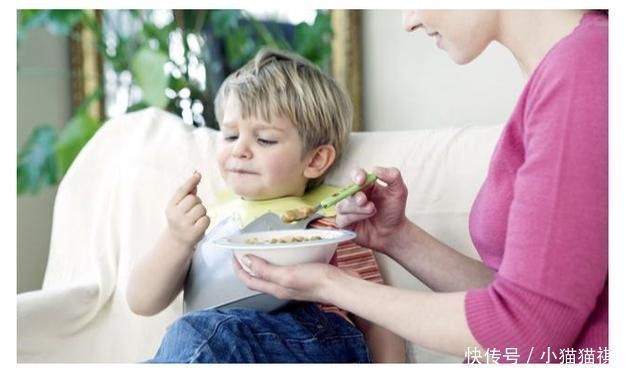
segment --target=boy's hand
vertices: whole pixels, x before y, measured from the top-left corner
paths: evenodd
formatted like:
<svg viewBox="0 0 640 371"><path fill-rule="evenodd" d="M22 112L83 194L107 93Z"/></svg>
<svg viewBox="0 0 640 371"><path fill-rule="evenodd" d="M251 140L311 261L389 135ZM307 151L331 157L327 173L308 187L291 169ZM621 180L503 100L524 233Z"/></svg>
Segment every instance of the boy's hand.
<svg viewBox="0 0 640 371"><path fill-rule="evenodd" d="M206 209L197 195L197 187L201 179L201 175L195 171L178 190L170 201L165 211L168 222L168 227L170 235L177 241L188 245L192 247L201 239L210 223L210 219L206 214Z"/></svg>
<svg viewBox="0 0 640 371"><path fill-rule="evenodd" d="M371 186L338 203L336 221L338 228L348 228L353 230L358 234L354 242L379 251L388 254L395 248L395 243L402 235L408 223L405 213L406 204L408 192L399 170L395 168L375 167L372 172L387 185L375 183ZM366 172L362 169L358 169L351 174L355 184L363 184L366 178Z"/></svg>

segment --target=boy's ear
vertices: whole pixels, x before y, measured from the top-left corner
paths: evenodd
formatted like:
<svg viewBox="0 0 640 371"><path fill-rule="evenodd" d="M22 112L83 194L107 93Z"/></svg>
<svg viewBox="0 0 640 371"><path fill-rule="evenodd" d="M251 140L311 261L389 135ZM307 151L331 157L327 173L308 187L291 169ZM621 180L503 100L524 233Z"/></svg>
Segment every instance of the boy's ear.
<svg viewBox="0 0 640 371"><path fill-rule="evenodd" d="M321 145L310 153L306 160L307 164L304 170L304 176L309 179L314 179L323 175L335 161L336 155L335 148L331 145Z"/></svg>

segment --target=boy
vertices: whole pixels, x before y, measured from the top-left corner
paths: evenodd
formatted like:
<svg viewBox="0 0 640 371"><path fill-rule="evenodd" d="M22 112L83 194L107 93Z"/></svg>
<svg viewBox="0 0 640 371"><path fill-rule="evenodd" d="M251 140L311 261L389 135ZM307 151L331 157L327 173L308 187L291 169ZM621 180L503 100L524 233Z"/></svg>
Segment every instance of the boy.
<svg viewBox="0 0 640 371"><path fill-rule="evenodd" d="M307 204L334 191L321 184L326 173L341 155L348 139L352 116L349 99L333 80L309 62L299 57L281 52L261 50L253 60L225 80L215 100L216 116L221 126L217 156L219 170L226 184L235 195L208 212L196 194L201 175L195 173L178 189L166 208L168 225L156 245L134 265L127 290L127 299L131 310L140 315L154 315L167 307L184 288L187 307L198 309L183 316L171 326L152 362L369 362L402 362L405 358L403 341L391 332L358 318L354 318L335 307L313 303L292 302L269 312L249 308L215 309L221 301L220 292L229 292L229 280L240 280L227 274L224 283L212 280L217 288L203 296L188 292L195 275L206 267L197 260L204 253L218 254L219 261L212 271L231 271L230 255L206 248L206 240L212 236L238 232L241 227L268 210L279 212ZM352 243L339 246L334 262L339 266L346 261L355 272L368 279L382 281L373 253ZM332 219L324 218L315 223L315 227L336 227ZM214 223L203 242L203 237L211 218Z"/></svg>

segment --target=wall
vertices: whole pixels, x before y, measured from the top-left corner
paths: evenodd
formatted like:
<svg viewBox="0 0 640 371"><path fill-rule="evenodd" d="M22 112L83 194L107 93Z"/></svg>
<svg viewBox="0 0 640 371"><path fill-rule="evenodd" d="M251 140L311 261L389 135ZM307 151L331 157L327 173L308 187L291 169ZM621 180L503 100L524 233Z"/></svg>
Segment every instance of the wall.
<svg viewBox="0 0 640 371"><path fill-rule="evenodd" d="M491 125L503 123L507 120L525 82L517 64L507 49L494 43L478 58L470 64L462 66L455 64L444 51L437 48L434 38L429 38L422 29L409 34L403 30L401 11L393 10L364 10L362 32L363 38L363 130L381 130L431 128L449 126L461 126L469 124Z"/></svg>
<svg viewBox="0 0 640 371"><path fill-rule="evenodd" d="M52 36L41 28L30 33L25 43L19 46L17 52L18 73L17 78L17 145L18 151L28 139L33 129L46 122L59 128L69 119L70 111L69 76L67 46L67 41L62 37ZM17 293L41 288L48 253L55 188L40 192L37 196L22 196L17 198Z"/></svg>

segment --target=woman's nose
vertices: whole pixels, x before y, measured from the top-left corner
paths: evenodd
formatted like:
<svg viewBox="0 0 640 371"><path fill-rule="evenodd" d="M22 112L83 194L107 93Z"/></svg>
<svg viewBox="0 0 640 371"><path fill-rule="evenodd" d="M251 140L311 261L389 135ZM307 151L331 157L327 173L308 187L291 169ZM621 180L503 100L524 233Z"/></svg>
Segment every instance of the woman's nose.
<svg viewBox="0 0 640 371"><path fill-rule="evenodd" d="M403 10L402 13L402 17L403 27L406 32L411 32L420 27L420 23L416 16L416 11L414 10Z"/></svg>

